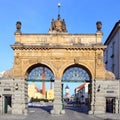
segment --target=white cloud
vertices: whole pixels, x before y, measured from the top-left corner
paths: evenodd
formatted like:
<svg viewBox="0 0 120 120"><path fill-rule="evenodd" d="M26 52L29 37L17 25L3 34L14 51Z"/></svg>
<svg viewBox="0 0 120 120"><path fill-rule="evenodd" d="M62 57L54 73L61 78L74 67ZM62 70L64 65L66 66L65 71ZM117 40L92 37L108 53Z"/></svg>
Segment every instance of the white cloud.
<svg viewBox="0 0 120 120"><path fill-rule="evenodd" d="M1 79L5 71L1 71L3 72L0 72L0 77Z"/></svg>

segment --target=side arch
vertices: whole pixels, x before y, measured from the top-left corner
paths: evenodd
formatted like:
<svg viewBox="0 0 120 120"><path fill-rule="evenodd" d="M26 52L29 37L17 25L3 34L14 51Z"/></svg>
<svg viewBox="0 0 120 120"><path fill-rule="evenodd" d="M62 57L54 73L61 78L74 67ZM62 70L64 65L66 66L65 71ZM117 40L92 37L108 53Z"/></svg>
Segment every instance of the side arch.
<svg viewBox="0 0 120 120"><path fill-rule="evenodd" d="M76 64L72 63L67 63L66 65L65 63L63 67L62 65L62 67L59 72L60 72L60 77L61 79L65 71L66 70L70 67L73 66L77 66L82 67L90 74L91 80L94 79L94 73L91 67L83 63Z"/></svg>
<svg viewBox="0 0 120 120"><path fill-rule="evenodd" d="M55 77L55 69L54 71L53 67L49 66L51 65L39 63L34 63L36 64L32 64L27 67L25 71L25 75L24 75L27 80L28 75L32 69L36 68L37 67L43 66L48 68L53 74Z"/></svg>

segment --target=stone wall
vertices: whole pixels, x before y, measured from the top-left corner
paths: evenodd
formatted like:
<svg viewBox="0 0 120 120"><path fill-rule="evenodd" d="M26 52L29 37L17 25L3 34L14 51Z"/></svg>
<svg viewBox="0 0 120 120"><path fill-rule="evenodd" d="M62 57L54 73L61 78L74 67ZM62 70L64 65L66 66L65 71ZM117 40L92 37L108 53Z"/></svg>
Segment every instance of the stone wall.
<svg viewBox="0 0 120 120"><path fill-rule="evenodd" d="M27 109L28 101L27 96L28 98L27 87L27 81L24 80L26 79L21 79L23 78L19 79L15 79L14 82L15 80L14 84L15 86L18 85L18 88L15 88L15 90L13 96L13 100L12 113L15 114L27 114Z"/></svg>
<svg viewBox="0 0 120 120"><path fill-rule="evenodd" d="M120 84L119 80L94 80L92 86L93 84L92 94L93 92L92 101L92 106L91 104L92 108L92 114L95 114L106 113L106 98L113 97L111 98L115 98L115 111L113 112L118 113L119 113L119 109L120 93Z"/></svg>
<svg viewBox="0 0 120 120"><path fill-rule="evenodd" d="M27 82L23 79L7 79L4 78L0 79L0 92L1 90L0 97L0 114L4 114L5 113L4 109L5 111L5 98L6 96L10 96L11 98L11 108L9 105L8 108L7 113L18 114L27 114L27 101L28 103L27 98Z"/></svg>
<svg viewBox="0 0 120 120"><path fill-rule="evenodd" d="M0 114L4 114L4 106L5 102L4 104L5 100L4 102L5 96L11 96L11 99L14 99L12 98L14 91L13 93L14 89L14 82L13 81L15 80L11 79L0 79ZM8 112L13 112L9 110L12 110L10 109L9 109Z"/></svg>

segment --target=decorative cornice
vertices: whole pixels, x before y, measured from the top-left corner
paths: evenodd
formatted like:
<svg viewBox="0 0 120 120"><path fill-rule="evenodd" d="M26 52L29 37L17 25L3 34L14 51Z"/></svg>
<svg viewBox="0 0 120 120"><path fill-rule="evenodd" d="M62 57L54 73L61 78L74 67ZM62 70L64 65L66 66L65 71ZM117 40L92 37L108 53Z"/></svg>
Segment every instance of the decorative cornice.
<svg viewBox="0 0 120 120"><path fill-rule="evenodd" d="M100 44L96 45L87 46L85 45L48 45L50 44L46 45L26 45L20 44L16 43L18 44L11 45L11 47L13 50L20 49L21 50L26 49L24 50L30 49L28 50L33 49L48 49L46 50L51 49L60 49L75 50L93 50L102 49L102 50L106 49L106 46L102 45L98 45Z"/></svg>

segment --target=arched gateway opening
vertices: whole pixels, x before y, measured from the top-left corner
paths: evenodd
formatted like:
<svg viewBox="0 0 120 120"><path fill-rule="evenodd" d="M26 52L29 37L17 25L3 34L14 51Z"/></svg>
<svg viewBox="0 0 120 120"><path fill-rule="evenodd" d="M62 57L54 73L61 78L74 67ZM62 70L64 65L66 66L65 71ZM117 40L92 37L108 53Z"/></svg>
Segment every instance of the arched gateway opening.
<svg viewBox="0 0 120 120"><path fill-rule="evenodd" d="M77 65L72 65L65 69L62 77L62 84L63 82L62 86L63 90L62 89L63 97L62 95L63 101L63 107L66 109L68 109L80 112L88 113L90 102L91 102L90 97L91 89L90 91L91 79L92 79L90 71L85 67L81 65L75 64Z"/></svg>
<svg viewBox="0 0 120 120"><path fill-rule="evenodd" d="M48 107L45 109L49 111L51 109L52 109L54 98L54 75L51 69L45 65L41 64L36 64L32 66L28 69L27 73L28 75L27 74L28 88L28 106L31 107L37 108L40 107L40 108L43 107Z"/></svg>

